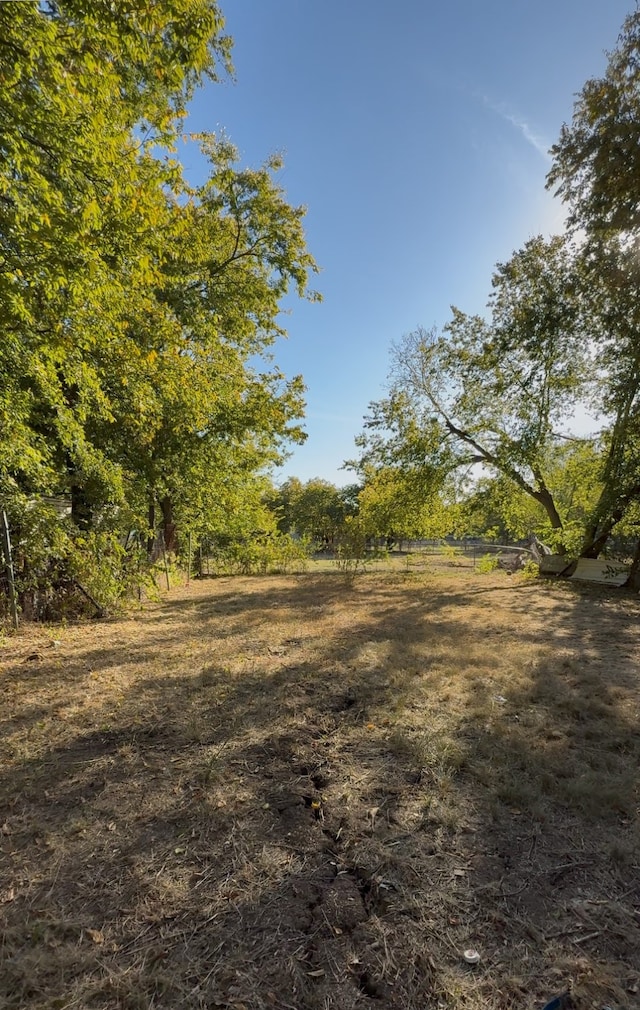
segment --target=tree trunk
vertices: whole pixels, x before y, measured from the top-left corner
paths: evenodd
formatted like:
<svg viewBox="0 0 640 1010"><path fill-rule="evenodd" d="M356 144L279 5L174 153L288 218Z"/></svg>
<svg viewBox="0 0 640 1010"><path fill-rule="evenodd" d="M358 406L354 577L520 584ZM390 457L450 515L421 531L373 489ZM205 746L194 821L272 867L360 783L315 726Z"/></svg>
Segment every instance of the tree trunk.
<svg viewBox="0 0 640 1010"><path fill-rule="evenodd" d="M639 536L636 546L629 576L624 586L640 592L640 538Z"/></svg>
<svg viewBox="0 0 640 1010"><path fill-rule="evenodd" d="M163 531L165 548L168 553L177 553L178 547L177 529L173 520L172 503L170 497L166 496L161 501Z"/></svg>
<svg viewBox="0 0 640 1010"><path fill-rule="evenodd" d="M612 533L614 526L622 519L625 509L621 505L610 511L608 517L605 512L605 521L596 520L587 532L580 553L580 557L589 558L597 558L605 546Z"/></svg>
<svg viewBox="0 0 640 1010"><path fill-rule="evenodd" d="M634 485L627 488L614 499L615 504L603 494L595 510L592 525L587 532L580 555L586 558L596 558L601 552L615 527L623 518L630 504L640 496L640 485Z"/></svg>
<svg viewBox="0 0 640 1010"><path fill-rule="evenodd" d="M604 547L610 535L610 530L594 539L588 539L583 546L580 552L580 558L596 559L599 555Z"/></svg>
<svg viewBox="0 0 640 1010"><path fill-rule="evenodd" d="M88 530L92 524L92 508L88 502L84 487L78 484L71 484L71 518L73 522L79 529Z"/></svg>
<svg viewBox="0 0 640 1010"><path fill-rule="evenodd" d="M560 516L557 510L552 496L546 487L535 491L533 496L544 509L551 523L553 529L562 532L563 528L563 524ZM566 548L561 544L555 549L555 553L562 556L566 553Z"/></svg>

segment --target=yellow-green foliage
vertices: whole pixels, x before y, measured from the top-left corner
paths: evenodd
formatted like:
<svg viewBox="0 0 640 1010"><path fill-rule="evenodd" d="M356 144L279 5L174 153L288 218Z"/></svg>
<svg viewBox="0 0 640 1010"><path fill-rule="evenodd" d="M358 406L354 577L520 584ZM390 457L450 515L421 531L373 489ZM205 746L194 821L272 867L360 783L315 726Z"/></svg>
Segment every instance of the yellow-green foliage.
<svg viewBox="0 0 640 1010"><path fill-rule="evenodd" d="M217 547L214 552L212 558L216 572L220 574L283 574L293 571L304 571L309 557L309 541L305 539L297 540L287 534L278 534L232 542L226 545Z"/></svg>
<svg viewBox="0 0 640 1010"><path fill-rule="evenodd" d="M530 580L536 579L539 574L539 565L531 559L527 559L520 570L521 577Z"/></svg>
<svg viewBox="0 0 640 1010"><path fill-rule="evenodd" d="M489 573L497 569L498 565L498 556L490 554L485 554L477 561L476 570L482 573Z"/></svg>

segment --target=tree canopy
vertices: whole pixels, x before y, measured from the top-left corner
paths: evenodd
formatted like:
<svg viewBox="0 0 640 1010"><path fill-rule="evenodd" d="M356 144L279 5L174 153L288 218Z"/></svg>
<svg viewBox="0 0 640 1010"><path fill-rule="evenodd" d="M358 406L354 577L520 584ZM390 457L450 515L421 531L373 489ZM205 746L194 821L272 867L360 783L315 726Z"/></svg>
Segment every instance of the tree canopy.
<svg viewBox="0 0 640 1010"><path fill-rule="evenodd" d="M576 100L572 122L563 126L558 143L552 148L553 164L547 182L568 206L570 229L581 229L581 253L588 284L586 294L597 322L592 336L601 357L603 381L601 408L606 424L603 432L602 493L588 526L594 552L603 547L616 524L622 521L640 495L640 470L638 465L640 442L640 317L638 308L640 288L640 190L637 182L640 165L640 11L636 10L625 19L617 46L610 54L604 76L587 80Z"/></svg>
<svg viewBox="0 0 640 1010"><path fill-rule="evenodd" d="M568 205L570 226L586 229L590 235L636 231L640 226L640 193L637 183L640 170L640 12L636 10L626 18L616 47L609 55L606 72L603 77L588 79L575 101L572 123L563 125L558 142L552 148L553 164L548 177L548 186L554 189Z"/></svg>
<svg viewBox="0 0 640 1010"><path fill-rule="evenodd" d="M343 492L330 482L321 478L314 478L303 483L295 476L283 482L270 497L270 505L278 518L278 525L281 531L294 534L317 544L331 542L344 523L345 518L354 512L350 488Z"/></svg>
<svg viewBox="0 0 640 1010"><path fill-rule="evenodd" d="M193 529L209 529L238 508L245 488L251 502L263 468L281 459L288 440L302 440L303 379L287 379L265 353L283 331L279 319L280 303L289 290L313 299L307 280L317 267L306 248L303 226L304 208L290 206L276 179L281 164L275 157L259 168L242 167L230 142L210 136L193 137L208 159L208 176L202 186L189 185L174 152L192 94L204 78L231 72L231 44L216 0L169 0L161 5L27 1L0 4L0 303L3 307L0 362L0 493L16 524L25 526L25 507L37 508L47 495L71 496L75 526L146 529L159 503L170 526L177 517Z"/></svg>
<svg viewBox="0 0 640 1010"><path fill-rule="evenodd" d="M373 406L368 432L361 441L366 459L411 469L428 493L456 479L462 491L473 468L480 465L491 473L502 476L541 507L559 549L564 549L563 522L548 475L548 462L564 438L562 424L588 393L594 377L574 257L570 246L560 237L548 241L538 238L532 240L494 273L489 319L467 315L456 308L443 334L419 328L393 347L389 398Z"/></svg>
<svg viewBox="0 0 640 1010"><path fill-rule="evenodd" d="M288 441L303 440L304 385L301 377L286 378L271 359L270 347L284 332L280 319L281 301L289 291L314 299L308 280L317 269L304 241L304 208L290 205L277 179L282 163L277 157L254 169L239 165L236 148L224 137L183 135L189 100L204 79L231 73L231 44L216 0L168 0L155 4L29 0L0 4L0 378L0 495L23 544L40 528L29 519L35 509L50 530L47 496L71 497L73 525L66 530L136 529L145 534L162 514L168 546L176 546L176 526L209 534L232 526L234 516L260 511L264 469L282 460ZM199 145L209 168L204 184L190 185L175 154L179 138ZM43 553L34 541L29 557Z"/></svg>
<svg viewBox="0 0 640 1010"><path fill-rule="evenodd" d="M617 529L632 527L640 495L640 191L637 184L640 157L640 10L628 16L603 78L588 80L576 101L572 123L562 127L547 184L568 204L568 230L562 237L532 239L495 270L486 316L471 316L456 308L442 333L420 327L392 348L389 396L373 405L360 442L362 466L401 468L426 495L456 480L458 497L497 517L513 535L537 528L557 550L594 558L604 549ZM583 436L571 430L575 414L592 417L591 430Z"/></svg>

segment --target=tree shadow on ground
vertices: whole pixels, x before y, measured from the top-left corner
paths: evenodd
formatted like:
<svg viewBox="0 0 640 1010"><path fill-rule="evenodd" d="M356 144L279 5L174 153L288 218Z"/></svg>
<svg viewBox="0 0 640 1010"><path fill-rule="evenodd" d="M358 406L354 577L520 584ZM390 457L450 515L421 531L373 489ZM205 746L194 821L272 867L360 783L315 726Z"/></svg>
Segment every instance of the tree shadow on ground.
<svg viewBox="0 0 640 1010"><path fill-rule="evenodd" d="M637 1006L639 929L637 600L599 590L497 579L436 585L409 576L345 582L316 578L224 580L197 589L205 595L166 602L136 620L134 637L115 623L113 641L81 640L71 655L13 671L28 682L4 727L18 740L0 777L3 810L2 858L6 869L3 996L8 1007L230 1007L386 1008L535 1006L573 980L576 1006ZM480 949L481 963L469 968L461 955L469 946Z"/></svg>

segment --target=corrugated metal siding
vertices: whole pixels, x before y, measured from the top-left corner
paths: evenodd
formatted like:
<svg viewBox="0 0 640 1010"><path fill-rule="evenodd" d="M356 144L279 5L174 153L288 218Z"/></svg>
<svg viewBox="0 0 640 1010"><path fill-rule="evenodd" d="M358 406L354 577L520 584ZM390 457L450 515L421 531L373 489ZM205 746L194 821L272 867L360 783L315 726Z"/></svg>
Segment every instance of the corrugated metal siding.
<svg viewBox="0 0 640 1010"><path fill-rule="evenodd" d="M571 577L575 579L588 581L620 587L626 582L630 571L630 567L616 562L596 559L579 559L575 571Z"/></svg>
<svg viewBox="0 0 640 1010"><path fill-rule="evenodd" d="M627 580L630 570L630 566L611 561L596 559L578 559L575 570L570 577L574 579L621 587ZM540 565L540 571L544 574L560 574L575 562L563 556L551 555L543 558Z"/></svg>

